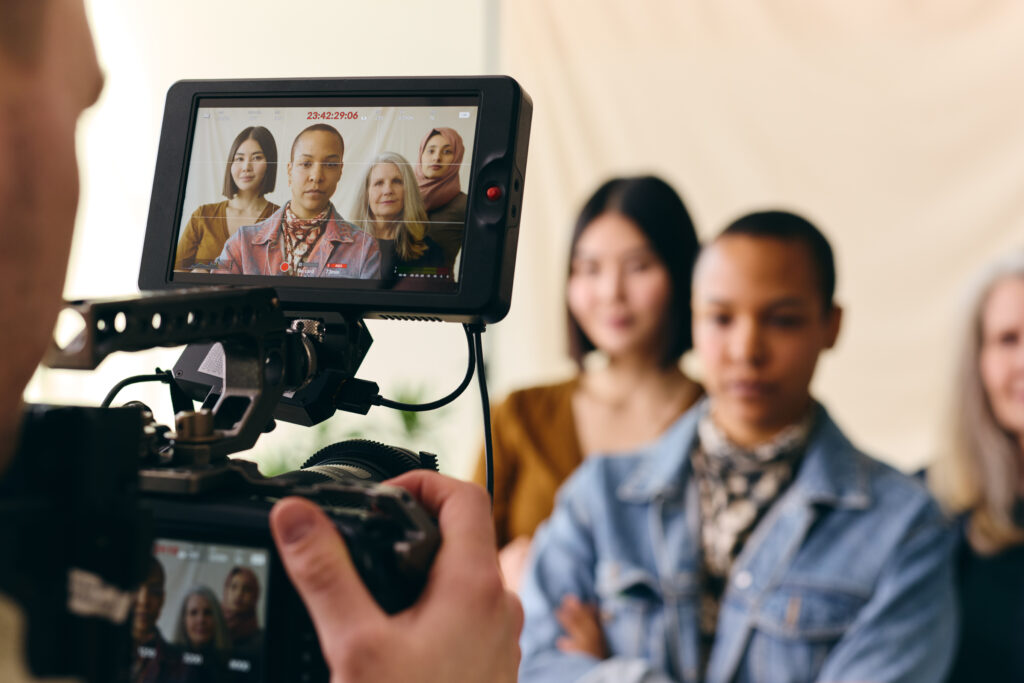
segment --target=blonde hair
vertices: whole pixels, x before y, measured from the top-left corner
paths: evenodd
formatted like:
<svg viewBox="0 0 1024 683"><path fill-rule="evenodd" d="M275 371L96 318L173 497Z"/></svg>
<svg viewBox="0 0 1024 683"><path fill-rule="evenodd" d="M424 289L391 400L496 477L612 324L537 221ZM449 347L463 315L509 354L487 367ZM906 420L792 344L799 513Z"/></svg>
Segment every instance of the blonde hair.
<svg viewBox="0 0 1024 683"><path fill-rule="evenodd" d="M400 173L404 189L403 210L401 219L397 222L397 230L395 238L395 254L403 261L411 261L423 255L428 247L424 239L428 219L415 175L410 163L401 155L393 152L383 152L373 159L368 168L359 192L351 221L366 232L377 237L374 228L376 219L369 206L369 185L373 169L379 165L386 163L396 166Z"/></svg>
<svg viewBox="0 0 1024 683"><path fill-rule="evenodd" d="M1024 530L1014 523L1013 515L1021 456L1019 442L998 423L983 385L979 362L983 341L983 313L990 294L997 285L1009 279L1024 279L1024 250L1016 250L983 270L968 291L962 317L962 333L956 366L947 432L939 458L928 474L929 485L943 506L952 513L967 513L970 522L968 536L972 546L980 553L993 554L1012 546L1024 543Z"/></svg>

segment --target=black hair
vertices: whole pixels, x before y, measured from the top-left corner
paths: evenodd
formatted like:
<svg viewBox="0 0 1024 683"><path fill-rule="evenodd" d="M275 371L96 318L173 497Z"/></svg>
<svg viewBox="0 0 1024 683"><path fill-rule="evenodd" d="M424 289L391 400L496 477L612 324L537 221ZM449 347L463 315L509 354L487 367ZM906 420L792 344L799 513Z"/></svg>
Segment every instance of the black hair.
<svg viewBox="0 0 1024 683"><path fill-rule="evenodd" d="M227 159L222 194L230 199L239 191L231 173L231 168L235 154L243 142L250 139L255 140L260 146L267 163L267 169L257 194L261 196L273 191L276 185L277 166L278 156L275 139L268 129L262 126L251 126L242 130L235 138L230 149Z"/></svg>
<svg viewBox="0 0 1024 683"><path fill-rule="evenodd" d="M578 241L592 222L602 214L610 212L620 214L635 223L648 240L654 253L668 271L671 284L671 296L666 327L667 336L661 363L666 366L675 362L692 347L690 295L692 270L700 246L692 221L683 201L673 188L662 179L652 176L616 178L605 182L585 203L578 216L570 242L569 265L570 272ZM596 348L567 309L569 350L572 358L581 366L584 356Z"/></svg>
<svg viewBox="0 0 1024 683"><path fill-rule="evenodd" d="M764 211L748 214L735 221L719 234L715 241L732 236L744 236L775 240L804 245L809 252L812 266L819 280L819 292L822 298L824 310L828 311L834 307L834 297L836 282L836 272L833 251L827 239L819 229L807 220L795 214L784 211Z"/></svg>
<svg viewBox="0 0 1024 683"><path fill-rule="evenodd" d="M41 0L4 0L0 5L0 15L4 16L0 24L0 56L11 59L16 64L22 67L35 68L42 58L46 13L52 11L62 11L54 8L52 2Z"/></svg>
<svg viewBox="0 0 1024 683"><path fill-rule="evenodd" d="M302 136L308 133L319 131L329 133L337 137L343 154L345 145L344 140L340 132L334 127L328 124L322 123L317 123L309 126L301 131L295 138L291 147L289 160L294 162L294 153L298 142Z"/></svg>
<svg viewBox="0 0 1024 683"><path fill-rule="evenodd" d="M155 556L149 556L147 563L147 580L149 575L154 573L158 574L161 586L166 582L166 572L161 562Z"/></svg>

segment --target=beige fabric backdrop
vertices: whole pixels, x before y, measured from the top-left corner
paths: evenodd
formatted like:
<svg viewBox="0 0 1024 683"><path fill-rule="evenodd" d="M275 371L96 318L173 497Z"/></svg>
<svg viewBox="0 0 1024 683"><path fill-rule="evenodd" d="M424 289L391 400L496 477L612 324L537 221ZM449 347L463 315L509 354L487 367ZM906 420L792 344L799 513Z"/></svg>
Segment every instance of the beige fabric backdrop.
<svg viewBox="0 0 1024 683"><path fill-rule="evenodd" d="M1013 0L925 2L904 0L728 2L580 0L516 0L502 3L500 69L518 79L533 97L535 109L512 314L490 334L494 394L566 373L562 296L568 238L575 211L597 183L616 173L661 173L682 191L703 237L711 236L738 215L757 208L784 207L805 214L829 235L837 252L840 299L847 309L839 345L820 367L815 390L858 443L905 469L922 466L934 451L949 371L956 303L965 280L979 266L1024 239L1024 4Z"/></svg>
<svg viewBox="0 0 1024 683"><path fill-rule="evenodd" d="M332 3L317 10L339 38L272 50L247 37L265 35L268 17L281 26L301 25L307 9L266 0L212 4L203 0L151 4L120 0L88 1L107 86L102 101L84 119L79 149L84 173L80 222L67 288L68 297L132 294L166 87L179 78L479 73L492 66L519 79L534 99L535 111L512 314L485 335L493 395L566 373L562 309L566 242L575 210L597 183L614 173L660 172L682 189L703 236L711 235L732 218L754 208L779 205L805 212L831 235L839 256L841 297L849 313L839 347L823 365L816 389L858 441L908 468L924 462L932 451L947 373L953 302L969 271L1024 238L1024 3L1008 0L966 2L870 0L769 1L451 0L420 6L393 0L376 3ZM391 394L413 383L431 397L456 384L465 360L458 326L373 325L377 341L361 373ZM114 380L174 362L175 351L112 357L95 373L41 372L27 394L33 400L98 402ZM471 394L432 419L429 438L415 446L439 450L447 471L461 475L471 469L481 435L478 400ZM317 440L357 428L394 443L386 423L396 416L373 411L368 419L342 415L332 435L285 425L259 443L274 450L306 454ZM402 351L411 330L431 362L416 361ZM379 28L387 26L388 49L380 50Z"/></svg>

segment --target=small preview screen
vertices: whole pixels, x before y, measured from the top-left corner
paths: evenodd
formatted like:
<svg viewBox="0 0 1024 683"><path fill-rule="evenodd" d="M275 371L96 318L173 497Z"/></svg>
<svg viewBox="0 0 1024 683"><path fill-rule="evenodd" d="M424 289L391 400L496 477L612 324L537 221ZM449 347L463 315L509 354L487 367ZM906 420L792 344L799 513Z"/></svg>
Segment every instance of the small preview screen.
<svg viewBox="0 0 1024 683"><path fill-rule="evenodd" d="M262 681L269 563L270 556L266 549L171 539L159 539L155 542L146 578L136 593L132 615L133 659L131 680L152 683L180 683L192 681L233 681L257 683Z"/></svg>

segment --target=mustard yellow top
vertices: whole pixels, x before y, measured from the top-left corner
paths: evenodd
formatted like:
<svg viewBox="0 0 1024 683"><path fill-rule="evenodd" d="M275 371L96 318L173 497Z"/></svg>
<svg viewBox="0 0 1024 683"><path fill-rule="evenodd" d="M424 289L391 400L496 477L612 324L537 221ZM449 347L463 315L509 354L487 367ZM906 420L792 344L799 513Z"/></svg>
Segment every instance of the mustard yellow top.
<svg viewBox="0 0 1024 683"><path fill-rule="evenodd" d="M189 270L195 263L211 262L219 257L229 236L226 212L228 204L227 200L214 204L204 204L194 211L180 237L176 253L174 270ZM259 216L252 221L255 224L268 218L281 207L268 202Z"/></svg>
<svg viewBox="0 0 1024 683"><path fill-rule="evenodd" d="M539 523L548 517L553 509L555 493L561 484L583 460L577 436L571 400L579 379L575 378L566 382L530 388L514 392L492 411L492 435L494 454L494 520L499 547L519 536L531 536ZM482 454L473 480L485 486L484 459Z"/></svg>
<svg viewBox="0 0 1024 683"><path fill-rule="evenodd" d="M494 465L494 492L493 515L499 548L519 536L531 537L539 524L552 513L556 491L583 460L573 409L573 398L580 382L578 377L560 383L534 387L514 392L491 412ZM678 413L672 420L681 415L704 393L700 386L679 407ZM473 480L482 486L486 484L482 449Z"/></svg>

